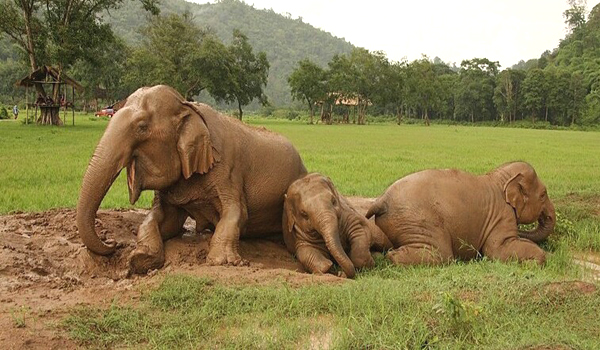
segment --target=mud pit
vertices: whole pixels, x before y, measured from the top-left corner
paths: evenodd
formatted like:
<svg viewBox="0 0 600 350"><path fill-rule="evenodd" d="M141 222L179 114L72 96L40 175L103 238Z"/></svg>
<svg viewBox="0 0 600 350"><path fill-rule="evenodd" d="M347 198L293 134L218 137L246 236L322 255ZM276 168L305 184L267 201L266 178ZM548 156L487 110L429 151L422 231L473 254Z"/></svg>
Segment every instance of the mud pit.
<svg viewBox="0 0 600 350"><path fill-rule="evenodd" d="M59 209L40 213L19 213L0 217L0 349L37 348L44 349L53 348L60 349L77 347L57 325L70 307L80 304L104 305L115 298L122 302L135 302L144 286L158 284L164 275L171 273L183 273L208 277L227 284L263 284L287 282L292 285L301 285L313 283L342 283L346 281L333 275L317 276L305 273L301 266L287 250L280 236L264 239L242 240L240 244L240 254L251 263L248 267L211 266L205 265L211 234L196 234L193 221L188 219L183 236L169 240L165 243L166 257L165 267L157 271L152 271L146 276L128 276L128 256L135 246L137 228L147 214L145 210L107 211L98 211L96 222L96 230L102 238L113 238L117 243L117 252L112 256L104 257L91 254L80 241L76 226L74 209ZM360 211L365 213L370 203L370 199L352 198L351 200Z"/></svg>

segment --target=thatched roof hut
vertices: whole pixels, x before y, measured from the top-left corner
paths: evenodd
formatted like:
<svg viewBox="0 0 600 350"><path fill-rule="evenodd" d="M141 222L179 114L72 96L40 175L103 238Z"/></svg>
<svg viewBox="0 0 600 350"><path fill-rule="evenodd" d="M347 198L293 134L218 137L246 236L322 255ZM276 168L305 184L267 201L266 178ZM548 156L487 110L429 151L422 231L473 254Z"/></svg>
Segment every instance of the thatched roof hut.
<svg viewBox="0 0 600 350"><path fill-rule="evenodd" d="M83 86L73 79L68 76L64 73L60 73L56 68L49 66L42 66L35 71L31 73L25 77L17 81L15 85L22 87L33 87L37 84L66 84L73 87L78 91L83 91Z"/></svg>
<svg viewBox="0 0 600 350"><path fill-rule="evenodd" d="M34 105L36 109L35 116L38 124L57 125L62 125L63 121L60 120L59 111L61 106L66 108L70 106L73 110L73 125L74 123L74 108L75 90L80 92L84 90L83 86L76 81L54 67L48 66L43 66L16 82L15 85L26 88L26 105L29 106L28 97L30 87L34 87L37 94ZM72 87L71 101L67 101L67 90L62 88L65 84ZM52 85L52 96L48 96L44 89L44 85ZM39 106L41 114L37 119L37 110ZM26 122L29 122L29 111L27 108L27 113Z"/></svg>

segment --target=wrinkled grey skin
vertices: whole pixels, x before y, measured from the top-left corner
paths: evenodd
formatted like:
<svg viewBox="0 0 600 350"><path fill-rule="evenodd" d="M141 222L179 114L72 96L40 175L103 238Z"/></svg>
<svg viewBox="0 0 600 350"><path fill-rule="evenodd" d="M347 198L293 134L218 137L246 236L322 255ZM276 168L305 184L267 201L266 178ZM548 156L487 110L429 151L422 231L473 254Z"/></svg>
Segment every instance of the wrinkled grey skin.
<svg viewBox="0 0 600 350"><path fill-rule="evenodd" d="M468 259L481 255L500 260L533 260L541 264L545 263L545 252L534 242L542 242L553 231L556 219L554 207L547 195L546 188L531 165L523 162L515 162L506 164L483 176L477 176L457 170L426 170L409 175L395 182L369 209L367 217L375 216L376 224L386 233L396 249L386 255L395 264L440 264L455 258ZM518 224L528 224L538 221L538 227L530 232L518 231Z"/></svg>
<svg viewBox="0 0 600 350"><path fill-rule="evenodd" d="M238 252L239 238L260 236L281 232L284 193L293 181L307 172L298 153L288 140L277 134L261 129L250 127L232 118L223 116L206 105L187 102L180 94L170 87L161 85L138 90L128 98L124 106L114 115L96 148L85 174L77 207L77 227L83 242L95 254L108 255L115 251L115 242L104 242L95 234L94 223L96 212L103 198L122 169L126 168L131 203L136 203L142 190L155 190L155 195L151 211L139 228L137 246L130 256L130 268L133 273L144 273L150 269L160 268L164 263L163 241L181 234L183 225L188 215L194 219L199 232L207 228L215 228L206 262L212 264L245 264Z"/></svg>
<svg viewBox="0 0 600 350"><path fill-rule="evenodd" d="M368 220L354 209L345 197L338 193L330 179L318 173L311 173L292 183L287 191L284 203L283 229L284 239L289 251L294 254L307 270L313 273L321 274L329 272L333 265L331 255L338 263L347 277L351 278L355 277L355 268L373 267L374 261L370 253L371 248L381 251L393 248L391 243L384 234L373 222Z"/></svg>

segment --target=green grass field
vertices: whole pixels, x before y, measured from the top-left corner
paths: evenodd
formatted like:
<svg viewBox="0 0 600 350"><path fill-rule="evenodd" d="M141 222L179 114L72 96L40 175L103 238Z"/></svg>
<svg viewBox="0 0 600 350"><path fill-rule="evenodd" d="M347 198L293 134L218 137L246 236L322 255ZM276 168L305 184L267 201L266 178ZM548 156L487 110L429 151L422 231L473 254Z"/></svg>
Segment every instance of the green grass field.
<svg viewBox="0 0 600 350"><path fill-rule="evenodd" d="M294 287L278 282L268 286L225 286L213 281L186 276L169 276L157 289L145 292L139 304L122 306L119 302L106 309L83 307L73 311L62 325L85 346L101 347L200 348L321 348L320 344L330 344L337 349L482 349L524 349L530 347L600 349L600 292L582 293L576 288L550 288L557 283L591 277L571 262L572 253L580 251L600 251L600 133L457 126L379 125L308 125L298 122L250 118L250 124L263 126L285 135L296 145L308 169L329 175L343 194L375 197L397 179L409 173L427 168L457 168L481 174L507 161L524 160L531 163L547 186L559 214L557 233L543 246L549 253L548 264L542 268L529 265L505 264L484 260L435 268L399 268L380 260L375 269L361 273L354 282L337 285ZM0 122L0 214L15 211L40 211L55 207L75 207L82 177L92 152L108 122L78 114L75 126L56 128L28 126L13 122ZM130 207L123 173L102 203L105 208ZM147 192L137 205L147 208L152 197Z"/></svg>
<svg viewBox="0 0 600 350"><path fill-rule="evenodd" d="M571 193L586 196L600 194L600 132L586 132L454 126L376 125L363 126L349 125L308 125L297 122L261 119L250 119L251 124L264 126L288 137L298 149L308 169L329 175L341 192L348 195L377 196L397 179L409 173L428 168L457 168L481 174L507 161L524 160L532 164L548 187L551 198L559 198ZM57 127L27 126L17 122L0 122L0 129L0 214L16 210L41 211L52 207L75 207L82 177L92 153L108 121L78 114L75 126ZM128 197L123 173L102 203L104 208L129 207ZM149 206L151 197L147 193L138 204L143 207Z"/></svg>

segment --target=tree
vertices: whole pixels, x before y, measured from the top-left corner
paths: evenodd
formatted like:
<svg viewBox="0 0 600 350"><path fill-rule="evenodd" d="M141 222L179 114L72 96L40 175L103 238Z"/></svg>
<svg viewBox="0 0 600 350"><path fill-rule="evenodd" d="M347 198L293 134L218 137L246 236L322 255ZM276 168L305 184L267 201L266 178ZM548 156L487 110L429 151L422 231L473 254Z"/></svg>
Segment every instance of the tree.
<svg viewBox="0 0 600 350"><path fill-rule="evenodd" d="M458 82L458 74L452 72L443 74L438 77L439 81L439 89L438 93L439 97L439 105L437 108L438 113L441 118L448 117L454 119L455 115L455 110L456 106L455 95L454 91Z"/></svg>
<svg viewBox="0 0 600 350"><path fill-rule="evenodd" d="M71 67L78 59L87 59L93 50L104 42L112 40L113 36L110 27L102 22L100 16L103 11L114 9L121 5L123 0L4 0L0 5L0 31L6 34L25 53L31 72L35 71L41 65L53 65L57 67L59 74ZM51 124L58 125L60 121L59 117L50 109L45 109L45 112L52 112L51 116L42 116L41 120L49 120ZM158 12L155 0L140 0L146 9L154 13ZM59 92L58 86L54 85L52 95L52 99L56 102ZM36 86L38 95L46 98L47 95L42 86Z"/></svg>
<svg viewBox="0 0 600 350"><path fill-rule="evenodd" d="M495 115L495 108L493 99L495 87L495 82L498 71L499 63L495 61L491 61L485 58L476 58L469 60L465 60L461 62L460 78L457 91L456 102L457 115L462 118L467 118L474 122L476 115L483 120L491 120Z"/></svg>
<svg viewBox="0 0 600 350"><path fill-rule="evenodd" d="M532 122L534 123L542 108L546 106L546 102L548 99L548 92L545 74L543 70L536 68L528 71L522 85L523 93L523 102L526 109L530 114L532 118Z"/></svg>
<svg viewBox="0 0 600 350"><path fill-rule="evenodd" d="M547 79L551 79L549 94L549 107L552 112L552 122L558 124L567 125L569 121L568 113L569 109L568 104L572 100L569 95L571 79L571 73L563 68L557 68L553 66L550 66L546 68Z"/></svg>
<svg viewBox="0 0 600 350"><path fill-rule="evenodd" d="M525 72L521 70L510 69L506 69L498 74L496 81L496 85L494 93L494 103L498 112L500 113L501 120L503 121L507 120L511 122L516 120L519 103L522 82L525 76Z"/></svg>
<svg viewBox="0 0 600 350"><path fill-rule="evenodd" d="M76 61L71 70L71 76L77 80L85 88L83 97L88 101L94 101L94 107L98 109L98 99L101 98L109 99L109 102L124 98L132 91L122 84L126 69L126 64L130 51L122 40L116 38L116 40L106 43L96 49L89 59L85 60L81 59Z"/></svg>
<svg viewBox="0 0 600 350"><path fill-rule="evenodd" d="M576 72L571 75L568 94L570 98L569 105L569 112L571 117L570 122L571 125L575 125L579 120L580 116L581 117L585 107L585 99L587 92L583 76L580 73Z"/></svg>
<svg viewBox="0 0 600 350"><path fill-rule="evenodd" d="M417 108L421 111L421 117L428 126L430 121L429 116L430 110L439 106L441 102L441 97L440 93L441 85L440 81L434 69L434 65L427 56L423 56L421 59L413 61L408 66L407 77L407 84L409 88L409 99L413 104Z"/></svg>
<svg viewBox="0 0 600 350"><path fill-rule="evenodd" d="M293 98L297 100L304 100L308 105L310 112L310 123L313 124L314 110L316 102L324 100L327 93L327 83L325 70L307 58L298 62L298 66L287 79L290 86Z"/></svg>
<svg viewBox="0 0 600 350"><path fill-rule="evenodd" d="M398 125L400 125L402 120L402 108L405 101L405 86L407 77L406 74L406 62L393 62L384 66L381 83L373 101L380 103L381 105L393 107L397 120Z"/></svg>
<svg viewBox="0 0 600 350"><path fill-rule="evenodd" d="M586 16L586 10L587 0L568 0L570 8L563 12L563 16L565 19L565 23L570 32L573 33L577 30L581 28L585 24Z"/></svg>
<svg viewBox="0 0 600 350"><path fill-rule="evenodd" d="M329 63L330 75L330 84L331 94L335 95L337 99L348 99L355 100L358 111L358 118L357 123L362 125L366 123L366 111L373 98L377 95L379 90L385 79L384 74L385 68L389 63L383 52L370 52L366 49L356 48L348 56L344 55L335 55Z"/></svg>
<svg viewBox="0 0 600 350"><path fill-rule="evenodd" d="M238 106L239 118L241 121L243 112L242 107L247 105L257 98L263 106L269 103L263 89L267 84L268 72L270 66L265 53L262 51L255 55L246 35L237 29L233 31L233 40L231 44L228 48L229 60L229 69L230 73L227 81L227 85L220 96L216 96L218 100L224 100L228 102L236 102Z"/></svg>
<svg viewBox="0 0 600 350"><path fill-rule="evenodd" d="M128 61L124 81L131 89L146 85L166 84L171 86L180 92L187 100L191 100L206 88L212 96L224 96L225 85L230 80L231 58L226 46L212 34L199 28L194 22L190 12L182 15L173 14L153 18L149 24L144 30L144 40L141 47L134 51Z"/></svg>

